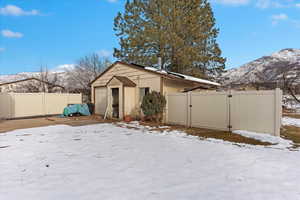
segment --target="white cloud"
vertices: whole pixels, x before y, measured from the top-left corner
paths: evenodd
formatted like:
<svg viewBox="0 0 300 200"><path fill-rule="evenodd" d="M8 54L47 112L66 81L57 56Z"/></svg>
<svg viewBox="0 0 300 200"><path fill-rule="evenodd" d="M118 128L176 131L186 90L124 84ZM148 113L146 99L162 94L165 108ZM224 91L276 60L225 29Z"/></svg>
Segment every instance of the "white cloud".
<svg viewBox="0 0 300 200"><path fill-rule="evenodd" d="M26 11L21 8L14 5L7 5L7 6L0 8L0 15L11 16L28 16L33 15L31 16L38 15L40 14L38 10L36 10Z"/></svg>
<svg viewBox="0 0 300 200"><path fill-rule="evenodd" d="M5 48L1 47L0 48L0 53L5 51Z"/></svg>
<svg viewBox="0 0 300 200"><path fill-rule="evenodd" d="M280 23L281 22L285 22L287 24L291 25L296 28L300 28L300 21L299 19L291 18L287 15L283 13L276 15L272 15L271 18L273 27L274 26Z"/></svg>
<svg viewBox="0 0 300 200"><path fill-rule="evenodd" d="M294 5L293 0L210 0L214 3L222 4L227 5L239 6L246 5L252 5L259 8L263 9L270 8L280 8L293 7ZM295 5L298 7L298 4ZM300 3L299 6L300 8Z"/></svg>
<svg viewBox="0 0 300 200"><path fill-rule="evenodd" d="M285 2L281 0L282 1L274 0L257 0L256 5L259 8L265 9L268 8L281 8L288 7L291 6L287 3L289 2Z"/></svg>
<svg viewBox="0 0 300 200"><path fill-rule="evenodd" d="M74 69L75 65L73 64L61 64L63 65L59 65L53 68L51 71L56 72L63 72Z"/></svg>
<svg viewBox="0 0 300 200"><path fill-rule="evenodd" d="M213 2L221 4L230 5L245 5L249 3L251 1L249 0L213 0Z"/></svg>
<svg viewBox="0 0 300 200"><path fill-rule="evenodd" d="M106 0L111 3L115 3L119 0Z"/></svg>
<svg viewBox="0 0 300 200"><path fill-rule="evenodd" d="M102 57L111 57L112 56L112 52L108 50L103 49L99 51L98 50L97 54Z"/></svg>
<svg viewBox="0 0 300 200"><path fill-rule="evenodd" d="M300 8L300 3L294 5L299 8Z"/></svg>
<svg viewBox="0 0 300 200"><path fill-rule="evenodd" d="M282 13L277 15L272 15L271 17L272 21L272 25L276 25L281 21L283 21L288 20L288 16L286 14Z"/></svg>
<svg viewBox="0 0 300 200"><path fill-rule="evenodd" d="M2 36L10 38L19 38L23 37L23 34L18 32L14 32L10 30L2 30L1 32Z"/></svg>
<svg viewBox="0 0 300 200"><path fill-rule="evenodd" d="M282 13L278 15L273 15L272 18L274 20L284 20L288 19L288 16L285 14Z"/></svg>

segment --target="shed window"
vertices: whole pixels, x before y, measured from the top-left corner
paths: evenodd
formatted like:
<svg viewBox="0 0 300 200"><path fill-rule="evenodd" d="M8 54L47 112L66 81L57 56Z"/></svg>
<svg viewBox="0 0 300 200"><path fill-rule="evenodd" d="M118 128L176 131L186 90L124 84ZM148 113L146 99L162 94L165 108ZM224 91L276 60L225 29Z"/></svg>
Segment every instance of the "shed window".
<svg viewBox="0 0 300 200"><path fill-rule="evenodd" d="M144 87L146 88L140 88L140 101L141 103L145 95L149 93L150 92L150 88L148 87Z"/></svg>

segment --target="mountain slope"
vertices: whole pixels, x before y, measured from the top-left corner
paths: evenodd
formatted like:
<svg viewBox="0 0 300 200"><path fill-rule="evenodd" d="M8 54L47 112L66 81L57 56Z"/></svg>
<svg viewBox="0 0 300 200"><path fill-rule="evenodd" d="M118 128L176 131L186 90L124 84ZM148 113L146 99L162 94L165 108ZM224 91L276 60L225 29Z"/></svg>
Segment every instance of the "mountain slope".
<svg viewBox="0 0 300 200"><path fill-rule="evenodd" d="M56 71L48 71L48 75L47 79L52 83L65 87L66 90L70 91L74 91L79 89L83 89L83 87L80 81L74 81L74 78L76 79L77 78L72 76L72 74L76 74L76 72L72 71L72 69L60 69ZM3 83L12 82L14 81L21 80L34 77L35 78L41 79L41 73L39 72L23 72L21 73L9 75L0 75L0 84ZM88 75L86 74L80 74L81 76L85 77ZM54 83L53 80L57 80Z"/></svg>
<svg viewBox="0 0 300 200"><path fill-rule="evenodd" d="M0 75L0 84L3 83L11 82L19 80L21 80L34 77L35 78L40 78L40 72L23 72L21 73L9 75ZM49 73L49 79L52 80L56 75L58 79L58 81L56 84L58 84L64 86L66 86L66 81L67 77L66 76L66 72L56 71L47 72Z"/></svg>
<svg viewBox="0 0 300 200"><path fill-rule="evenodd" d="M281 78L282 72L287 70L289 75L293 74L295 69L300 69L300 49L283 49L282 51L276 52L269 56L265 56L253 61L246 64L238 68L231 69L224 73L222 77L225 83L244 84L255 82L272 82L277 80ZM287 67L291 67L292 65L293 70L287 69Z"/></svg>

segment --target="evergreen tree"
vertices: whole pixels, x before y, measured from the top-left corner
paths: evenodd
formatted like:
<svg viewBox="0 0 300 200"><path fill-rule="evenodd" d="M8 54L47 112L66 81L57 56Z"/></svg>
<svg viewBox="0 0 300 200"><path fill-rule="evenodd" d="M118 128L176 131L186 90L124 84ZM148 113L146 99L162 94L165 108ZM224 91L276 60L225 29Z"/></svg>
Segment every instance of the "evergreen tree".
<svg viewBox="0 0 300 200"><path fill-rule="evenodd" d="M162 120L163 116L163 112L166 106L166 101L165 96L158 92L154 91L150 92L152 93L149 93L143 97L142 103L141 106L142 110L148 120L155 121L155 120L158 122Z"/></svg>
<svg viewBox="0 0 300 200"><path fill-rule="evenodd" d="M224 70L226 60L221 55L221 51L216 41L219 31L215 26L215 19L210 4L207 0L127 0L123 14L119 12L115 19L114 28L119 39L120 49L114 49L114 56L121 60L148 66L155 66L158 62L158 57L162 58L163 67L172 71L201 77L207 75L215 74Z"/></svg>

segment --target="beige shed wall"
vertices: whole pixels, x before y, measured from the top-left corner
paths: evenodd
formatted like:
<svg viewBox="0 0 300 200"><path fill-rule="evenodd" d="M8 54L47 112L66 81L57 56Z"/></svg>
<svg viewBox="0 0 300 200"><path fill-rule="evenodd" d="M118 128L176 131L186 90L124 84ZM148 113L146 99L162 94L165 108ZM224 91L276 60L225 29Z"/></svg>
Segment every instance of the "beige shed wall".
<svg viewBox="0 0 300 200"><path fill-rule="evenodd" d="M136 88L132 87L124 87L124 95L125 93L124 100L124 113L125 117L126 115L137 116L139 111L139 104L136 103Z"/></svg>
<svg viewBox="0 0 300 200"><path fill-rule="evenodd" d="M190 88L191 88L195 86L194 84L189 84L178 81L171 80L167 79L164 79L163 82L163 91L164 95L168 94L181 92L185 90L183 89Z"/></svg>
<svg viewBox="0 0 300 200"><path fill-rule="evenodd" d="M107 102L108 98L107 100L107 87L99 87L95 88L96 95L95 102L95 114L104 115L105 115L106 110L108 102L107 104Z"/></svg>
<svg viewBox="0 0 300 200"><path fill-rule="evenodd" d="M105 86L110 79L114 76L124 76L128 78L137 84L137 88L138 87L148 86L149 83L151 87L152 87L156 89L160 89L160 84L155 81L152 80L155 79L160 79L160 76L150 72L142 71L144 70L135 69L131 67L118 63L112 68L95 81L92 85L92 87L99 86Z"/></svg>
<svg viewBox="0 0 300 200"><path fill-rule="evenodd" d="M155 74L141 70L135 69L122 64L117 64L104 74L91 85L92 89L92 102L95 103L94 94L95 90L94 89L95 87L104 86L110 81L109 85L108 94L108 105L111 106L111 88L115 87L119 87L120 95L120 117L122 117L127 114L133 115L134 117L140 115L140 105L139 98L140 94L139 93L141 88L149 87L151 92L152 90L160 92L162 88L161 85L161 77ZM124 92L123 87L121 82L116 79L112 79L113 76L124 76L128 78L136 84L136 87L130 88L132 87L124 87ZM124 113L125 114L121 113L123 110L123 106L122 104L124 99ZM123 99L123 92L125 94Z"/></svg>

